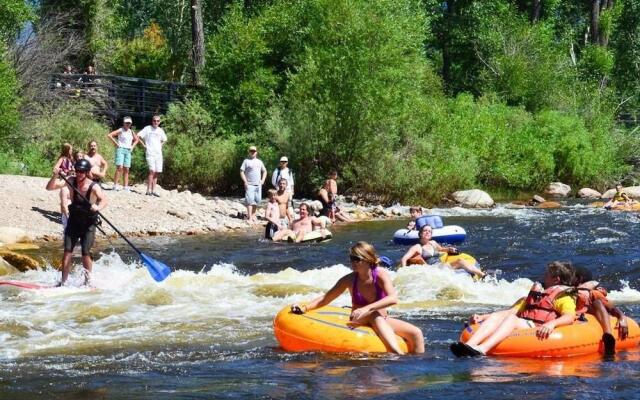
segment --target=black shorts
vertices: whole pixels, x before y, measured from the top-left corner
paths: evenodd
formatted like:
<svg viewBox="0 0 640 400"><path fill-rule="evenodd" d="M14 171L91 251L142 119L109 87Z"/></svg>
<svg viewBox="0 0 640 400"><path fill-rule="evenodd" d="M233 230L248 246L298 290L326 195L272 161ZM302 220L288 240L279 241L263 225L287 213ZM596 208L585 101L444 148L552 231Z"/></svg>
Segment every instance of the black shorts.
<svg viewBox="0 0 640 400"><path fill-rule="evenodd" d="M278 231L278 226L272 223L273 222L268 222L265 228L265 238L268 239L273 239L274 234Z"/></svg>
<svg viewBox="0 0 640 400"><path fill-rule="evenodd" d="M88 228L83 230L84 232L77 231L73 229L69 229L69 224L65 230L64 241L64 252L70 252L72 253L79 240L81 244L81 251L83 256L87 256L89 255L95 239L96 225L91 224Z"/></svg>

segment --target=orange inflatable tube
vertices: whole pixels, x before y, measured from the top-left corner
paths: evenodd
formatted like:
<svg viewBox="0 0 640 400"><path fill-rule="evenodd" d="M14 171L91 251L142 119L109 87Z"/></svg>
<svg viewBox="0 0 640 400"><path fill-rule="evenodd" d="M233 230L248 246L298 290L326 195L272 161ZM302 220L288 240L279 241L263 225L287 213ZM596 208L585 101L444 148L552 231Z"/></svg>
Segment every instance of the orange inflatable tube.
<svg viewBox="0 0 640 400"><path fill-rule="evenodd" d="M530 357L566 357L581 356L603 352L603 344L601 339L603 332L599 323L593 315L586 314L587 321L576 320L573 324L556 328L546 340L536 338L536 328L515 330L503 341L487 353L495 356ZM617 339L616 318L611 317L612 330L616 339L616 350L628 349L640 345L640 328L635 321L627 317L629 336L624 340ZM479 326L475 324L465 327L460 336L460 341L466 342Z"/></svg>
<svg viewBox="0 0 640 400"><path fill-rule="evenodd" d="M290 307L286 306L276 316L273 322L274 334L281 347L285 350L294 352L307 351L346 352L356 352L373 353L388 352L388 350L374 331L368 326L358 326L354 328L348 326L351 309L327 306L301 314L295 314L290 311ZM401 349L407 352L407 344L401 337L396 336Z"/></svg>

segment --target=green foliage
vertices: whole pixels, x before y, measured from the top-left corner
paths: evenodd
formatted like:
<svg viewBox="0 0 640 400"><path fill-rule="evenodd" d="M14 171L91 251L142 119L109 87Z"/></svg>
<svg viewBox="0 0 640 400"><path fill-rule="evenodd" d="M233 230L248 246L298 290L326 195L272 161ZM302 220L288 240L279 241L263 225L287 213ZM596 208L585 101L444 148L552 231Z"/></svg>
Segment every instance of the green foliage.
<svg viewBox="0 0 640 400"><path fill-rule="evenodd" d="M228 12L218 33L208 42L206 58L210 61L206 64L203 74L206 84L207 102L212 111L218 131L223 134L248 134L254 132L266 117L266 112L274 99L274 91L277 85L277 78L271 67L264 62L270 50L262 34L261 25L255 21L248 22L239 6L235 6Z"/></svg>
<svg viewBox="0 0 640 400"><path fill-rule="evenodd" d="M187 188L208 191L229 190L228 184L238 180L239 150L235 140L213 137L208 134L212 119L197 99L182 103L172 103L164 120L164 128L167 132L169 140L165 147L165 160L166 170L163 176L163 182L173 186L179 186Z"/></svg>
<svg viewBox="0 0 640 400"><path fill-rule="evenodd" d="M18 82L14 71L4 57L3 45L0 42L0 148L4 147L7 141L10 140L11 135L15 135L15 131L17 127L19 119L19 115L18 108L20 103L20 99L18 95Z"/></svg>
<svg viewBox="0 0 640 400"><path fill-rule="evenodd" d="M321 179L329 169L338 168L348 184L356 186L369 178L366 166L373 162L373 155L385 151L394 152L408 136L416 134L421 128L417 117L426 100L422 95L428 90L423 79L429 75L421 44L424 40L424 15L409 2L382 1L374 3L364 2L347 2L336 0L321 0L308 3L306 12L309 23L306 29L308 36L307 45L294 74L290 74L290 80L283 98L281 114L288 134L281 142L286 144L283 152L296 155L298 175L307 177L307 181L300 182L300 189L311 191L313 184Z"/></svg>
<svg viewBox="0 0 640 400"><path fill-rule="evenodd" d="M116 42L112 56L109 60L109 64L108 69L115 74L136 77L154 79L167 79L167 66L169 62L169 49L160 26L153 21L144 31L142 35L129 41L123 40Z"/></svg>
<svg viewBox="0 0 640 400"><path fill-rule="evenodd" d="M107 126L95 120L90 111L90 105L82 103L74 102L55 109L43 109L38 111L40 116L24 121L19 130L19 135L12 140L9 153L14 161L22 165L21 169L24 174L36 176L46 176L50 174L52 167L60 155L60 151L62 143L71 143L76 148L86 149L90 140L96 140L99 145L100 152L107 161L113 160L114 151L105 135L110 131Z"/></svg>
<svg viewBox="0 0 640 400"><path fill-rule="evenodd" d="M564 105L564 94L571 91L575 73L566 50L566 44L555 40L553 31L548 24L540 23L531 25L524 16L519 16L511 7L505 7L500 13L488 16L478 34L477 56L482 65L478 88L481 93L495 92L510 105L523 106L528 110L535 112L547 108L557 108Z"/></svg>
<svg viewBox="0 0 640 400"><path fill-rule="evenodd" d="M615 56L615 60L614 71L612 75L616 89L620 94L621 110L635 117L637 122L640 117L638 110L640 106L640 0L625 0L622 4L622 9L617 28L612 35L612 46Z"/></svg>
<svg viewBox="0 0 640 400"><path fill-rule="evenodd" d="M0 3L0 42L7 42L17 37L20 30L23 26L25 22L33 18L33 11L25 0L2 0Z"/></svg>
<svg viewBox="0 0 640 400"><path fill-rule="evenodd" d="M167 171L165 175L171 184L197 189L210 190L214 189L219 190L225 183L224 179L230 171L236 169L235 145L233 140L212 137L207 133L212 121L210 116L197 100L180 103L174 103L170 107L165 120L165 129L170 133L166 156Z"/></svg>

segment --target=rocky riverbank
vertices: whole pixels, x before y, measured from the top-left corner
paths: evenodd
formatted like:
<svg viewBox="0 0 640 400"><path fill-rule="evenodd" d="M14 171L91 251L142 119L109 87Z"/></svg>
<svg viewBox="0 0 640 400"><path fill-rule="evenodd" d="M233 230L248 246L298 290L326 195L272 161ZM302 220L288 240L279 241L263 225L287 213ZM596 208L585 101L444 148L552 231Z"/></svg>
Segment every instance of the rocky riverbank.
<svg viewBox="0 0 640 400"><path fill-rule="evenodd" d="M160 197L145 196L145 185L135 185L130 192L105 190L109 203L103 213L122 233L134 236L176 234L197 234L211 232L262 229L262 224L251 225L243 219L246 209L241 198L207 198L199 194L188 191L166 190L159 188ZM2 204L0 211L0 227L11 227L24 231L30 240L41 241L62 240L62 230L58 191L45 191L48 178L6 175L0 175L0 184L3 188L0 197ZM408 207L384 208L380 206L359 206L349 203L343 203L340 207L358 221L377 218L408 216ZM109 236L116 233L104 222L101 226ZM264 207L261 207L258 214L260 219L264 214Z"/></svg>
<svg viewBox="0 0 640 400"><path fill-rule="evenodd" d="M210 198L188 191L166 190L159 188L160 197L146 196L144 184L134 185L131 192L105 190L109 203L103 213L122 233L135 236L177 234L194 234L243 230L262 230L262 224L251 225L243 219L246 209L241 198ZM0 175L0 184L3 189L0 193L0 228L7 227L16 228L27 236L24 241L54 241L62 239L62 231L58 191L45 191L48 178L7 175ZM408 207L404 206L385 207L378 205L359 205L346 201L343 196L338 196L339 204L342 211L348 213L356 221L387 218L409 217ZM479 190L470 190L453 193L454 202L465 207L490 207L494 205L493 201L487 193ZM541 198L536 202L535 196L531 203L513 205L518 206L535 206L546 208L545 200ZM106 233L113 236L115 232L104 222L102 227ZM321 204L317 201L310 201L312 208L320 209ZM263 219L264 207L259 207L258 217ZM0 234L0 246L11 241L2 239ZM547 202L558 208L561 203ZM612 196L609 191L601 197Z"/></svg>

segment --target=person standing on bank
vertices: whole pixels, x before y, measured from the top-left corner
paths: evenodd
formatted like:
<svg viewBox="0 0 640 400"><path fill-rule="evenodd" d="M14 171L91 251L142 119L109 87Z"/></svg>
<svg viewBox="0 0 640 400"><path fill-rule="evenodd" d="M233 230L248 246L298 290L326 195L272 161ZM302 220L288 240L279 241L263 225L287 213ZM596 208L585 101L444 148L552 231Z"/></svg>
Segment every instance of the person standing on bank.
<svg viewBox="0 0 640 400"><path fill-rule="evenodd" d="M139 138L131 128L132 124L132 118L127 116L123 118L123 127L112 132L107 135L109 139L113 142L116 147L116 155L115 160L116 170L114 180L114 190L119 191L122 187L118 184L121 174L123 177L124 191L130 191L129 184L129 170L131 166L131 154L135 147L139 141Z"/></svg>
<svg viewBox="0 0 640 400"><path fill-rule="evenodd" d="M160 121L160 116L155 114L152 118L152 124L147 126L142 130L140 131L139 136L142 144L146 150L146 159L148 164L149 170L146 195L160 197L156 190L158 174L162 173L163 167L163 161L162 146L167 142L167 137L163 128L159 127Z"/></svg>
<svg viewBox="0 0 640 400"><path fill-rule="evenodd" d="M69 211L69 217L64 234L64 248L62 268L62 277L59 286L63 286L69 276L73 251L79 240L81 245L82 261L85 272L85 285L89 285L92 268L91 248L95 238L96 225L98 221L98 212L106 207L107 201L99 185L89 179L88 175L91 170L91 163L84 158L75 163L76 176L67 179L68 183L64 180L59 178L60 170L56 168L46 187L47 190L55 190L67 187L71 197L71 203L68 207ZM77 189L83 196L78 196Z"/></svg>
<svg viewBox="0 0 640 400"><path fill-rule="evenodd" d="M279 185L282 178L286 179L287 183L287 187L286 191L290 194L291 206L292 206L293 197L294 193L294 178L293 173L288 166L288 159L286 156L282 156L279 161L279 166L273 171L271 183L274 189L279 190Z"/></svg>
<svg viewBox="0 0 640 400"><path fill-rule="evenodd" d="M240 168L240 175L245 187L245 196L247 211L247 220L251 223L256 223L256 212L257 206L261 200L261 188L265 181L267 174L266 168L261 160L257 158L257 150L256 146L250 146L248 150L249 156L243 162Z"/></svg>

